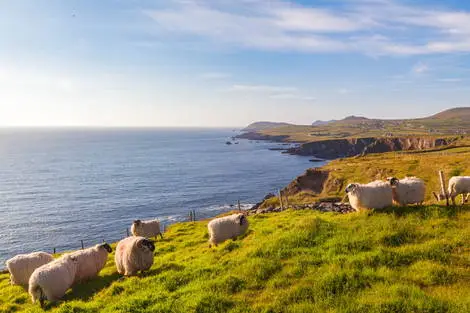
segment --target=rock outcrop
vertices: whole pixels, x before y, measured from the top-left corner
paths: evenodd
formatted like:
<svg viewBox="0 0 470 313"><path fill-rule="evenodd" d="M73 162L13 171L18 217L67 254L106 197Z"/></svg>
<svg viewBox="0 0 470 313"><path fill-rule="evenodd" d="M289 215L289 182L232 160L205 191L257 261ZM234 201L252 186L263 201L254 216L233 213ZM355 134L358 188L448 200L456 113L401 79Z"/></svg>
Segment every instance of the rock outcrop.
<svg viewBox="0 0 470 313"><path fill-rule="evenodd" d="M306 156L313 156L325 159L333 159L343 157L349 157L359 155L363 155L371 153L380 153L396 151L408 151L429 149L446 146L459 139L459 137L438 138L432 137L419 137L411 136L409 137L397 137L393 138L383 137L354 138L348 139L336 139L311 142L303 144L296 148L289 149L287 153Z"/></svg>

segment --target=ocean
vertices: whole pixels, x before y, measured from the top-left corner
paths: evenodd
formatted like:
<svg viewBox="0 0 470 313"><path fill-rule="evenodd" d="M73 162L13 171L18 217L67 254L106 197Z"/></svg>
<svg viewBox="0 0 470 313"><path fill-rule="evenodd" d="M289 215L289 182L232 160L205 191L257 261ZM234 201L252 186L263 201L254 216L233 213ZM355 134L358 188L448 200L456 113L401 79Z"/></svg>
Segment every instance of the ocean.
<svg viewBox="0 0 470 313"><path fill-rule="evenodd" d="M226 141L238 133L230 129L0 129L0 269L5 260L17 254L41 250L51 253L55 247L58 252L81 248L81 239L87 247L103 241L113 242L122 239L134 219L158 218L166 225L187 219L190 210L195 210L197 218L207 218L229 210L240 200L244 209L259 201L269 192L274 192L313 165L307 157L287 155L268 148L282 148L281 144L240 140L238 144L227 145Z"/></svg>

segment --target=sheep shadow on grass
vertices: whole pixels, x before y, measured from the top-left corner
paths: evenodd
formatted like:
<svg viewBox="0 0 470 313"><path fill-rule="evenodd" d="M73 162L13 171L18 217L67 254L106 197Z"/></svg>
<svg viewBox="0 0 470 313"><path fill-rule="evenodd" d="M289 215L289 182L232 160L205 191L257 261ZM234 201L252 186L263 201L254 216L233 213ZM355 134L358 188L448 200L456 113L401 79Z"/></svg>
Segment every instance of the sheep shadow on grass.
<svg viewBox="0 0 470 313"><path fill-rule="evenodd" d="M424 219L435 217L448 218L452 218L456 217L458 213L470 210L468 206L460 206L430 205L408 205L410 206L400 207L394 206L381 209L377 209L373 211L377 214L393 214L402 217L402 216L417 215Z"/></svg>
<svg viewBox="0 0 470 313"><path fill-rule="evenodd" d="M63 300L67 301L68 300L81 300L86 301L90 300L93 296L103 289L108 287L115 281L120 280L118 279L122 276L116 272L111 274L103 276L100 276L96 278L89 280L85 282L74 285L71 292L67 293Z"/></svg>

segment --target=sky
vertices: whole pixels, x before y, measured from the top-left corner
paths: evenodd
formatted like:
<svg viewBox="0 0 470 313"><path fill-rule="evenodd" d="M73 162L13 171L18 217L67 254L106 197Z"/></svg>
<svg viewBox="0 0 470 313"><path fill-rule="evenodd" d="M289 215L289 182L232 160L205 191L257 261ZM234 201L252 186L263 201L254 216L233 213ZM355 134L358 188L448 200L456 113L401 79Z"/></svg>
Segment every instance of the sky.
<svg viewBox="0 0 470 313"><path fill-rule="evenodd" d="M261 120L309 124L316 120L339 119L352 114L376 118L407 118L427 116L451 107L470 106L470 1L442 0L217 0L66 0L0 0L0 126L125 126L132 127L203 126L207 127L240 126Z"/></svg>

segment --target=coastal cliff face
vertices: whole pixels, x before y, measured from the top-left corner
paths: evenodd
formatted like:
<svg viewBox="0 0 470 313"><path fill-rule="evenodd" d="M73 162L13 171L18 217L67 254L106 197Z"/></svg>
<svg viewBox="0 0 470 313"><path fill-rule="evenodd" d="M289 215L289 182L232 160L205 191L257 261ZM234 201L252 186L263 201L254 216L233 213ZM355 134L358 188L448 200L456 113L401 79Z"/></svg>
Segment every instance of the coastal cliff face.
<svg viewBox="0 0 470 313"><path fill-rule="evenodd" d="M288 153L306 156L314 156L326 159L333 159L343 157L349 157L359 155L363 155L371 153L380 153L396 151L402 151L423 150L446 146L457 140L457 137L451 138L419 137L412 137L382 138L371 137L367 138L362 138L340 139L326 140L302 144L301 146L287 150Z"/></svg>
<svg viewBox="0 0 470 313"><path fill-rule="evenodd" d="M283 142L290 136L284 135L274 136L262 134L258 132L251 131L249 132L243 133L239 135L235 136L235 138L239 139L258 140L264 140L278 142Z"/></svg>

